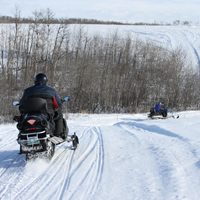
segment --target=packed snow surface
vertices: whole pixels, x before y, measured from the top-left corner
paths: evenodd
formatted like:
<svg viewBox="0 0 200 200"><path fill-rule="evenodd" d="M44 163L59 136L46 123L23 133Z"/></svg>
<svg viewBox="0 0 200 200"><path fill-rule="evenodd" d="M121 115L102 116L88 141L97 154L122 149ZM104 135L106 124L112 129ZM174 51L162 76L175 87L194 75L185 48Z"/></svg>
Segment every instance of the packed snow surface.
<svg viewBox="0 0 200 200"><path fill-rule="evenodd" d="M56 151L54 156L50 162L40 159L33 161L25 162L25 155L19 155L19 146L16 141L18 132L15 124L8 124L0 125L0 199L3 200L41 200L100 200L104 199L111 200L174 200L199 200L200 192L200 111L187 111L179 113L180 118L176 119L172 118L163 120L153 120L147 119L147 113L139 114L70 114L67 121L71 133L76 132L79 138L80 143L76 151L71 150L71 143L66 142L56 146Z"/></svg>

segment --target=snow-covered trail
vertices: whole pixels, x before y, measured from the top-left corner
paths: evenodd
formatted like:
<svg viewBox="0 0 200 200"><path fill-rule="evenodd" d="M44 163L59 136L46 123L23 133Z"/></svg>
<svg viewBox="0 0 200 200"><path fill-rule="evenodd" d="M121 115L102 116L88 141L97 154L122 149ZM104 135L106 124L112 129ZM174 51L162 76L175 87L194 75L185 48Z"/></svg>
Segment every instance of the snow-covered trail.
<svg viewBox="0 0 200 200"><path fill-rule="evenodd" d="M79 137L80 144L75 152L70 149L71 143L64 143L57 146L55 154L53 158L49 163L39 159L34 162L25 163L25 155L18 155L19 147L16 141L17 131L14 124L0 125L0 200L7 200L39 199L46 200L62 199L69 200L77 199L82 200L88 199L95 200L100 200L104 199L115 200L122 199L133 200L164 200L179 199L198 200L200 195L199 187L200 183L200 111L189 111L187 112L180 112L180 119L154 120L148 120L145 114L138 114L82 115L69 115L68 124L71 132L76 132Z"/></svg>

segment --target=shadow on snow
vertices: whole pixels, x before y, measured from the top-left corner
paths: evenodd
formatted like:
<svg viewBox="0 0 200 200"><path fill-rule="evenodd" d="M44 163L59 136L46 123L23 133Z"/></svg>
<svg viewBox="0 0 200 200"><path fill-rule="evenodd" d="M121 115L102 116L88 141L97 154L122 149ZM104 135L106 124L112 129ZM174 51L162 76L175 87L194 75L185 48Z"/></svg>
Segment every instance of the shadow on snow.
<svg viewBox="0 0 200 200"><path fill-rule="evenodd" d="M22 155L17 154L20 152L18 150L14 150L12 151L0 151L0 158L1 160L0 165L0 169L5 168L13 168L23 166L25 165L25 157Z"/></svg>
<svg viewBox="0 0 200 200"><path fill-rule="evenodd" d="M172 132L159 127L160 126L152 125L148 125L140 123L134 122L137 121L145 121L143 120L136 120L124 119L122 120L126 120L126 122L120 122L113 125L115 126L119 126L123 125L128 126L133 129L142 129L146 131L162 135L170 137L174 137L184 141L188 140L184 138L179 135ZM127 122L127 120L128 120L130 121Z"/></svg>

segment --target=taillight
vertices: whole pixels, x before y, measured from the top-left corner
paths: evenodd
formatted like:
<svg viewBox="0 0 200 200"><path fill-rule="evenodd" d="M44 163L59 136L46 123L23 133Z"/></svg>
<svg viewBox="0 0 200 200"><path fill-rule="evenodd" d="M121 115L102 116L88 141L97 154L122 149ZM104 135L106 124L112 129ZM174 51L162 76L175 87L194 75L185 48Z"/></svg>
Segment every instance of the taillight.
<svg viewBox="0 0 200 200"><path fill-rule="evenodd" d="M27 122L32 125L37 121L32 119L30 120L27 121Z"/></svg>

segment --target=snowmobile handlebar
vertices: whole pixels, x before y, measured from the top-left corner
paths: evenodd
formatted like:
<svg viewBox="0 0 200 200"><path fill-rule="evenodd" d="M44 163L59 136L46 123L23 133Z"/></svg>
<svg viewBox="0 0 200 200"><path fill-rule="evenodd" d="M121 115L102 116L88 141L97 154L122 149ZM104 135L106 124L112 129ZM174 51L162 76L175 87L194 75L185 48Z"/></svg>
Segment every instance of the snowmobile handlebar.
<svg viewBox="0 0 200 200"><path fill-rule="evenodd" d="M63 102L65 102L70 101L70 97L66 97L61 100Z"/></svg>
<svg viewBox="0 0 200 200"><path fill-rule="evenodd" d="M70 101L70 97L63 97L65 98L61 99L62 103L65 102ZM19 101L14 101L13 104L15 106L19 106Z"/></svg>
<svg viewBox="0 0 200 200"><path fill-rule="evenodd" d="M19 104L19 102L18 101L14 101L13 104L14 106L18 106Z"/></svg>

